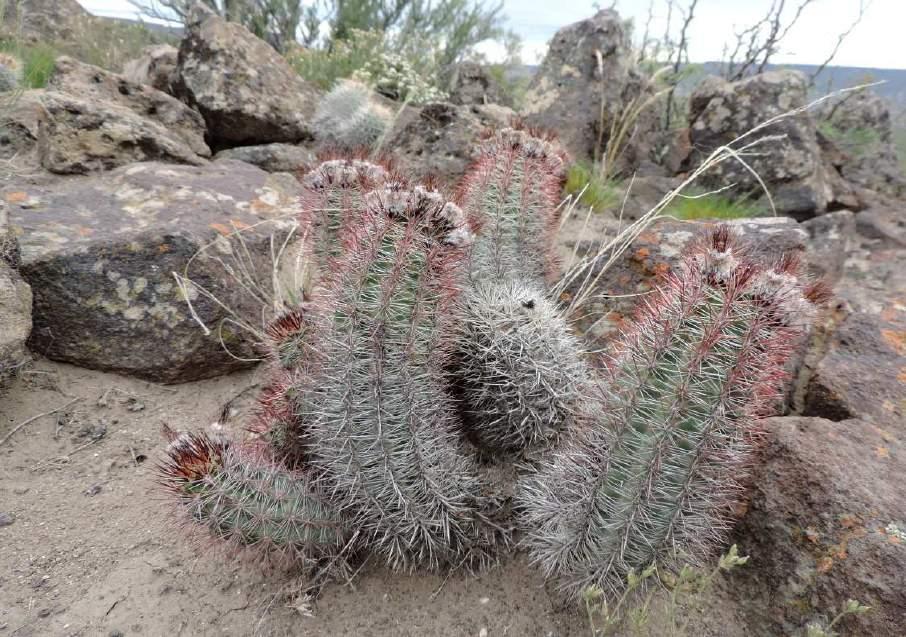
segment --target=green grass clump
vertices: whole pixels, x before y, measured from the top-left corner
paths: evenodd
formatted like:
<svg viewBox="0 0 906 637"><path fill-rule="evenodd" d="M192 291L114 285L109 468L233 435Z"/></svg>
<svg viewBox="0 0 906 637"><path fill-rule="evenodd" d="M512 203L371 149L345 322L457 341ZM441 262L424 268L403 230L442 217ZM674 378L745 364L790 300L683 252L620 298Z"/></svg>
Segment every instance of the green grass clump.
<svg viewBox="0 0 906 637"><path fill-rule="evenodd" d="M818 124L819 131L826 137L835 143L846 152L857 158L867 157L876 151L881 142L880 132L874 128L866 127L842 128L830 121L825 120Z"/></svg>
<svg viewBox="0 0 906 637"><path fill-rule="evenodd" d="M303 79L313 83L325 91L332 89L338 80L351 77L354 72L364 67L370 61L381 55L386 49L384 34L379 31L371 31L353 30L349 38L337 41L331 49L323 49L296 47L287 52L286 58L289 63Z"/></svg>
<svg viewBox="0 0 906 637"><path fill-rule="evenodd" d="M17 43L10 40L0 40L0 52L10 54L19 60L22 66L21 73L20 88L24 89L35 88L44 88L53 70L57 53L53 47L45 43L39 43L26 45Z"/></svg>
<svg viewBox="0 0 906 637"><path fill-rule="evenodd" d="M579 196L579 202L584 207L593 209L596 213L618 206L621 200L621 188L618 181L610 179L603 179L595 166L585 162L577 162L568 168L564 192L568 195Z"/></svg>
<svg viewBox="0 0 906 637"><path fill-rule="evenodd" d="M664 214L682 220L719 219L723 220L770 216L770 210L760 202L745 198L735 199L721 193L710 194L693 192L692 194L677 197Z"/></svg>

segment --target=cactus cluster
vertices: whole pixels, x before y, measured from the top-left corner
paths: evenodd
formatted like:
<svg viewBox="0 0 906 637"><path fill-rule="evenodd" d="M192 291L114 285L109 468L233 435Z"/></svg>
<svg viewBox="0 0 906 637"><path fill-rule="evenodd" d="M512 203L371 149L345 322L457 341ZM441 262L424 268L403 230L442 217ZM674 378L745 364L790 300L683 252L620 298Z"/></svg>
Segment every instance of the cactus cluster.
<svg viewBox="0 0 906 637"><path fill-rule="evenodd" d="M638 572L656 563L668 565L676 550L685 561L705 558L725 537L733 505L737 503L759 417L776 405L784 366L794 343L823 297L822 287L803 284L798 262L785 257L770 267L759 267L744 254L725 225L690 253L680 271L666 278L655 296L644 304L633 327L618 341L598 389L605 408L594 426L583 429L545 459L538 470L520 481L518 499L527 535L525 543L534 561L565 591L576 594L588 585L619 591L631 570Z"/></svg>
<svg viewBox="0 0 906 637"><path fill-rule="evenodd" d="M16 90L21 86L22 80L23 66L19 59L8 53L0 52L0 93L9 92Z"/></svg>
<svg viewBox="0 0 906 637"><path fill-rule="evenodd" d="M712 232L641 310L633 326L614 347L603 370L592 362L547 288L556 268L552 234L558 222L558 199L566 158L553 142L517 128L488 135L455 200L374 163L347 157L327 161L303 178L301 230L317 274L303 304L278 318L267 328L273 376L260 398L251 442L230 443L197 434L175 436L161 469L161 479L190 517L216 534L245 545L276 547L291 555L315 561L367 550L397 570L485 565L510 544L512 525L520 527L529 556L565 593L574 594L589 584L617 591L632 570L669 562L674 550L695 558L716 547L728 525L759 417L770 409L786 358L821 297L821 289L804 284L796 261L786 258L767 268L754 263L724 226ZM482 478L490 464L517 468L504 486Z"/></svg>
<svg viewBox="0 0 906 637"><path fill-rule="evenodd" d="M378 103L373 92L368 86L352 80L347 80L340 83L324 96L317 108L313 124L318 142L323 146L343 151L350 151L372 148L382 137L393 119L393 114L388 108Z"/></svg>

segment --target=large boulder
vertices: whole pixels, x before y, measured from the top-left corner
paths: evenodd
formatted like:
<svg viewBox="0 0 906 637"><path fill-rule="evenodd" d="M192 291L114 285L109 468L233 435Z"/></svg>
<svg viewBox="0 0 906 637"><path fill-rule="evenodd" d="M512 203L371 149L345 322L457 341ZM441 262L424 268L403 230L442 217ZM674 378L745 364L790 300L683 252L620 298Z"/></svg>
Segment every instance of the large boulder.
<svg viewBox="0 0 906 637"><path fill-rule="evenodd" d="M138 114L129 108L111 102L82 98L59 92L46 92L41 100L46 113L39 123L38 149L41 165L50 172L66 174L81 174L110 169L139 161L156 160L199 165L205 162L182 138L172 133L168 127Z"/></svg>
<svg viewBox="0 0 906 637"><path fill-rule="evenodd" d="M807 102L808 81L800 72L783 70L763 73L733 83L714 77L705 78L695 89L690 99L690 139L693 150L691 157L692 166L696 166L716 149L729 144L737 138L770 119L805 106ZM821 156L813 121L806 112L778 120L747 140L778 136L760 144L746 160L770 191L779 214L805 219L824 212L833 197ZM762 189L758 179L741 163L731 158L710 169L701 177L703 185L721 187L734 183L739 191L762 195Z"/></svg>
<svg viewBox="0 0 906 637"><path fill-rule="evenodd" d="M751 556L748 564L733 577L738 599L748 600L752 624L767 627L754 635L801 635L810 622L826 626L850 598L872 607L866 614L847 617L835 627L841 635L901 636L906 616L906 587L902 586L906 563L906 433L902 429L882 428L862 420L831 421L819 418L773 418L765 421L767 444L751 478L752 495L748 510L734 537L741 553Z"/></svg>
<svg viewBox="0 0 906 637"><path fill-rule="evenodd" d="M547 53L527 92L523 114L529 124L556 132L565 148L577 159L587 159L597 156L608 142L613 122L622 120L627 105L649 92L645 79L637 69L636 57L625 21L614 10L601 10L593 17L561 28L552 39ZM653 131L650 111L646 110L633 122L625 137L620 168L634 168L648 153L648 134Z"/></svg>
<svg viewBox="0 0 906 637"><path fill-rule="evenodd" d="M819 130L843 152L835 158L835 164L845 179L860 186L898 197L906 197L906 177L901 166L894 141L889 103L869 89L853 93L849 93L827 103L819 114Z"/></svg>
<svg viewBox="0 0 906 637"><path fill-rule="evenodd" d="M168 44L146 46L139 57L124 64L122 74L128 80L135 83L147 85L165 93L173 94L175 81L177 76L178 49Z"/></svg>
<svg viewBox="0 0 906 637"><path fill-rule="evenodd" d="M179 51L176 92L190 105L198 109L205 118L211 143L217 150L228 147L276 142L296 142L312 138L311 122L319 97L318 89L300 77L276 51L239 24L199 10L190 15Z"/></svg>
<svg viewBox="0 0 906 637"><path fill-rule="evenodd" d="M607 269L603 269L610 256L608 252L598 256L602 246L600 241L584 240L566 248L576 249L578 257L590 257L590 266L565 289L563 301L568 302L582 293L588 300L576 317L576 325L589 341L602 345L625 327L638 302L657 285L660 276L675 269L679 264L685 248L715 225L717 221L680 221L666 217L656 221L643 231ZM804 255L808 236L793 219L781 217L768 217L725 221L751 246L753 257L762 262L770 262L785 253ZM605 237L605 241L612 239L619 227L613 227Z"/></svg>
<svg viewBox="0 0 906 637"><path fill-rule="evenodd" d="M489 128L497 128L507 126L515 115L511 109L497 105L482 105L460 106L444 102L435 102L416 108L407 106L397 117L393 128L386 136L383 145L406 172L417 178L422 178L432 175L449 184L455 184L477 157L478 146L482 133Z"/></svg>
<svg viewBox="0 0 906 637"><path fill-rule="evenodd" d="M30 287L6 261L0 259L0 332L0 389L15 371L28 358L26 343L32 328L32 293Z"/></svg>
<svg viewBox="0 0 906 637"><path fill-rule="evenodd" d="M317 161L316 154L311 150L303 146L278 143L253 146L245 146L227 149L219 152L215 155L215 159L235 159L254 165L268 172L285 172L296 173L312 167Z"/></svg>
<svg viewBox="0 0 906 637"><path fill-rule="evenodd" d="M69 40L84 34L84 27L94 19L89 12L82 7L77 0L15 0L17 1L0 3L0 10L4 11L0 19L0 26L9 25L15 30L9 34L31 41L46 42Z"/></svg>
<svg viewBox="0 0 906 637"><path fill-rule="evenodd" d="M487 69L480 64L473 62L465 62L456 66L453 75L449 92L449 101L455 104L466 105L477 104L481 105L488 104L498 104L506 106L511 106L497 80L491 76Z"/></svg>
<svg viewBox="0 0 906 637"><path fill-rule="evenodd" d="M298 183L290 174L270 174L243 162L223 160L200 167L181 166L150 162L120 168L98 177L58 180L54 186L30 188L19 197L5 193L21 248L21 274L34 288L34 327L29 344L32 350L48 357L94 369L114 371L168 384L209 377L247 366L255 354L249 338L228 319L231 315L260 328L262 309L248 289L226 271L252 273L263 290L272 282L271 239L279 246L297 213ZM173 273L186 276L193 282L181 290ZM211 328L207 334L196 320ZM202 292L207 289L217 301Z"/></svg>
<svg viewBox="0 0 906 637"><path fill-rule="evenodd" d="M92 101L115 104L129 109L138 115L161 125L168 131L169 136L182 142L196 154L207 158L212 154L205 142L205 123L200 114L173 97L152 87L130 81L125 77L65 56L56 59L54 70L48 81L48 88L57 91Z"/></svg>

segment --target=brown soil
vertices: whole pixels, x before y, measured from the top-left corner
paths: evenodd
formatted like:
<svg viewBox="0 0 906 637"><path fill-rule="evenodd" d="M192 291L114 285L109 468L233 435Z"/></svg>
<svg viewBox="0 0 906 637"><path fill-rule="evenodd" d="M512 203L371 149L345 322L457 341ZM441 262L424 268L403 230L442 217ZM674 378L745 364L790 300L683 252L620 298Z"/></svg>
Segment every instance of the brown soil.
<svg viewBox="0 0 906 637"><path fill-rule="evenodd" d="M0 447L0 512L14 516L12 524L0 527L0 636L226 635L489 636L564 636L589 634L582 616L575 607L556 608L537 572L519 554L481 576L396 575L367 562L353 581L329 584L315 601L298 593L305 585L303 578L239 561L204 543L191 542L154 484L154 466L165 446L159 430L164 423L176 429L201 428L221 420L226 410L226 429L238 429L252 402L257 373L247 372L209 381L167 387L42 360L20 376L0 399L0 439L25 419L80 398L70 409L33 421ZM731 605L722 597L706 601L704 614L694 616L690 635L746 635Z"/></svg>

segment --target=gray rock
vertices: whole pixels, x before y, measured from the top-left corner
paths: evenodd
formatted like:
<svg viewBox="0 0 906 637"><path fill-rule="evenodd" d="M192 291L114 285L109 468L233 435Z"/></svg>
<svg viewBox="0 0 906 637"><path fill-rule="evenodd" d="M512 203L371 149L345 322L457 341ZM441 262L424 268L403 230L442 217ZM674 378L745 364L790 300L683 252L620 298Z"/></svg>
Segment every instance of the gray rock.
<svg viewBox="0 0 906 637"><path fill-rule="evenodd" d="M679 264L685 248L716 223L708 221L679 221L669 218L658 220L636 238L618 260L598 278L600 268L607 259L607 255L592 263L589 280L597 279L588 308L577 319L577 327L591 342L602 345L622 329L642 296L653 289L661 276L672 270ZM802 255L806 249L807 235L792 218L769 217L725 222L737 231L742 238L748 242L756 259L767 263L787 252ZM578 255L595 254L600 248L597 242L580 242ZM582 280L587 276L585 272L567 291L568 296L575 296Z"/></svg>
<svg viewBox="0 0 906 637"><path fill-rule="evenodd" d="M272 282L271 239L280 245L297 212L299 185L291 175L267 173L243 162L224 160L197 167L148 162L120 168L101 176L61 180L51 186L29 188L29 207L11 204L10 217L20 237L22 257L21 274L34 288L34 328L29 342L32 350L48 357L94 369L114 371L168 384L210 377L251 365L226 353L224 344L239 358L254 358L255 351L247 335L233 323L222 323L228 312L198 290L207 289L240 318L260 328L263 308L225 269L243 263L266 291ZM186 274L194 283L185 288L199 319L213 330L208 336L197 324L172 273ZM244 228L241 245L234 231Z"/></svg>
<svg viewBox="0 0 906 637"><path fill-rule="evenodd" d="M841 210L813 218L802 223L801 227L809 234L807 257L810 275L831 285L839 280L843 273L846 258L855 241L856 215L848 210Z"/></svg>
<svg viewBox="0 0 906 637"><path fill-rule="evenodd" d="M853 183L895 197L906 197L906 176L903 172L894 142L889 103L868 88L855 93L848 93L827 103L818 115L820 131L843 152L835 161L844 178Z"/></svg>
<svg viewBox="0 0 906 637"><path fill-rule="evenodd" d="M296 142L312 138L311 122L319 97L318 90L300 77L276 51L239 24L199 11L187 20L185 36L180 45L176 91L186 102L200 111L204 116L212 145L216 149L240 145L250 145L274 142Z"/></svg>
<svg viewBox="0 0 906 637"><path fill-rule="evenodd" d="M772 118L803 106L807 103L807 82L803 74L793 71L772 71L732 83L713 77L707 78L696 87L690 99L690 138L693 149L690 166L696 166L714 150ZM760 155L747 157L748 163L765 183L770 191L779 214L805 219L824 212L833 197L816 137L815 125L806 112L777 122L759 132L752 140L769 136L783 136L756 147ZM706 186L724 186L734 182L739 190L761 196L762 190L756 178L740 163L730 159L709 170L700 181Z"/></svg>
<svg viewBox="0 0 906 637"><path fill-rule="evenodd" d="M767 621L763 635L799 635L808 622L821 622L826 626L849 598L871 606L871 612L846 618L834 628L844 635L901 635L906 609L906 588L902 585L906 564L906 477L906 437L901 429L883 429L861 420L830 421L821 418L770 418L764 422L768 442L761 455L765 460L754 467L751 502L734 538L741 554L750 555L749 563L732 576L737 599L750 599L748 611L754 626Z"/></svg>
<svg viewBox="0 0 906 637"><path fill-rule="evenodd" d="M75 96L84 100L115 104L129 109L139 116L158 123L166 129L169 136L182 142L196 154L207 158L212 154L205 142L205 123L200 114L168 94L146 85L133 82L124 77L63 55L56 60L54 70L48 82L48 89Z"/></svg>
<svg viewBox="0 0 906 637"><path fill-rule="evenodd" d="M0 112L0 160L13 161L18 168L28 167L32 168L38 166L38 156L37 152L39 132L39 124L44 114L43 99L44 89L22 91L10 104L3 103L4 108Z"/></svg>
<svg viewBox="0 0 906 637"><path fill-rule="evenodd" d="M637 68L636 57L624 20L613 10L601 10L593 17L561 28L552 39L547 53L527 92L523 114L529 124L556 132L565 148L577 159L594 158L600 133L606 145L614 119L619 119L626 105L650 90ZM632 168L649 153L648 136L654 129L650 111L646 111L635 123L621 158L622 168Z"/></svg>
<svg viewBox="0 0 906 637"><path fill-rule="evenodd" d="M901 212L890 207L883 208L873 208L859 213L855 218L856 227L860 235L868 239L875 240L887 247L897 247L906 248L906 217Z"/></svg>
<svg viewBox="0 0 906 637"><path fill-rule="evenodd" d="M482 105L460 106L444 102L428 103L420 108L407 107L397 117L393 128L387 135L383 147L390 151L393 157L407 173L418 179L432 175L449 184L455 184L477 156L477 144L486 128L507 126L515 114L511 109L496 105Z"/></svg>
<svg viewBox="0 0 906 637"><path fill-rule="evenodd" d="M47 115L39 123L38 149L41 165L50 172L66 174L81 174L110 169L139 161L158 160L199 165L205 163L181 138L174 136L166 126L137 114L129 108L108 102L78 98L58 92L46 92L42 100Z"/></svg>
<svg viewBox="0 0 906 637"><path fill-rule="evenodd" d="M15 520L15 515L5 512L0 512L0 527L10 526Z"/></svg>
<svg viewBox="0 0 906 637"><path fill-rule="evenodd" d="M12 226L9 222L8 208L7 204L4 200L0 200L0 261L5 263L12 268L18 268L20 257L18 242Z"/></svg>
<svg viewBox="0 0 906 637"><path fill-rule="evenodd" d="M454 104L469 105L499 104L505 106L513 106L506 100L502 89L496 80L488 72L484 66L474 62L465 62L458 65L454 71L449 92L449 101Z"/></svg>
<svg viewBox="0 0 906 637"><path fill-rule="evenodd" d="M228 149L221 151L215 155L215 160L222 159L234 159L254 165L268 172L287 172L294 173L312 166L316 163L317 159L314 152L302 146L278 143L256 146L245 146Z"/></svg>
<svg viewBox="0 0 906 637"><path fill-rule="evenodd" d="M834 291L844 306L821 346L823 356L816 364L806 387L803 414L836 420L858 418L878 423L901 427L906 420L906 287L906 249L896 243L862 237L860 229L857 245L851 249L845 262L843 276Z"/></svg>
<svg viewBox="0 0 906 637"><path fill-rule="evenodd" d="M93 20L93 16L81 6L77 0L18 0L0 5L5 11L0 23L15 25L15 36L32 41L51 42L69 40L84 34L84 26Z"/></svg>
<svg viewBox="0 0 906 637"><path fill-rule="evenodd" d="M0 332L0 387L4 384L19 366L28 359L26 342L32 329L32 291L28 284L4 261L0 260Z"/></svg>
<svg viewBox="0 0 906 637"><path fill-rule="evenodd" d="M174 85L177 75L178 51L175 47L165 44L148 46L143 50L141 56L124 64L122 74L129 81L150 86L158 90L172 95L174 91Z"/></svg>

